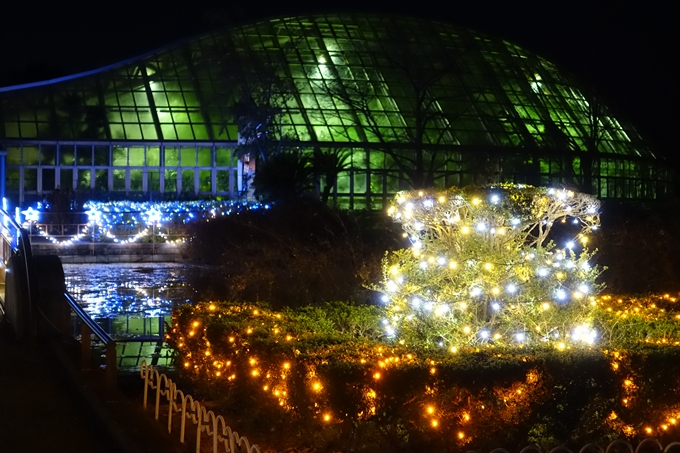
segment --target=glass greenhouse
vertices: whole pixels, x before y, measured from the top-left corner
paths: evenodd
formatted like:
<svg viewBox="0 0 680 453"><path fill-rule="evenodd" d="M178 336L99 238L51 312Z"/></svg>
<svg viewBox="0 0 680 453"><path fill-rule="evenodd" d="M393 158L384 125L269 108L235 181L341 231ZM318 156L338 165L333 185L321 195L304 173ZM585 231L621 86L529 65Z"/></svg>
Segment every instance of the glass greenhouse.
<svg viewBox="0 0 680 453"><path fill-rule="evenodd" d="M339 153L347 159L331 193L342 206L380 208L399 190L415 187L461 185L502 181L543 185L562 184L606 198L661 198L671 192L672 176L631 125L613 117L594 92L580 85L543 58L506 41L447 24L416 19L374 15L319 15L281 18L220 30L97 70L48 81L0 89L0 150L6 151L6 190L9 197L23 204L58 188L84 191L92 198L149 198L243 197L246 191L253 160L275 150L294 149L304 153Z"/></svg>

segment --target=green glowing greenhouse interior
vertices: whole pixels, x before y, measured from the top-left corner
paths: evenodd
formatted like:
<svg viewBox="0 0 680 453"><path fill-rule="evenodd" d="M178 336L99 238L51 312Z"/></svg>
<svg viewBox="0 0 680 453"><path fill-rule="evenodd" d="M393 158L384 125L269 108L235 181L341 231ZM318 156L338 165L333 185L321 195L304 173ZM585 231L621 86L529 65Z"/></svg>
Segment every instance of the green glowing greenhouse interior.
<svg viewBox="0 0 680 453"><path fill-rule="evenodd" d="M342 206L381 208L395 192L415 185L405 172L419 161L430 185L444 186L501 181L544 185L561 183L606 198L656 199L670 194L672 177L632 126L614 117L591 90L585 89L543 58L506 41L447 24L417 19L370 15L319 15L281 18L220 30L97 70L49 81L0 89L0 150L6 150L6 188L9 196L23 202L58 188L78 189L95 196L134 198L151 192L160 197L243 196L245 168L237 150L240 129L235 113L244 100L272 108L272 139L305 152L347 150L351 160L338 179L332 195Z"/></svg>

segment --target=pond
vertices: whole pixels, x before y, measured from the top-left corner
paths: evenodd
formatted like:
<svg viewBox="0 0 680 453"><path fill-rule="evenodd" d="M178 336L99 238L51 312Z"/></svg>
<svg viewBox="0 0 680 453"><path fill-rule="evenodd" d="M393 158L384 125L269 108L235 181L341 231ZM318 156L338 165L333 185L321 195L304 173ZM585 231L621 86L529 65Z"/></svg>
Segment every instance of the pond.
<svg viewBox="0 0 680 453"><path fill-rule="evenodd" d="M188 283L190 273L202 272L206 269L187 264L169 263L123 263L119 264L64 264L64 269L67 290L89 315L109 333L118 343L119 366L123 369L138 367L144 358L158 366L172 366L172 352L164 342L165 329L171 322L171 312L174 307L196 301L196 292Z"/></svg>

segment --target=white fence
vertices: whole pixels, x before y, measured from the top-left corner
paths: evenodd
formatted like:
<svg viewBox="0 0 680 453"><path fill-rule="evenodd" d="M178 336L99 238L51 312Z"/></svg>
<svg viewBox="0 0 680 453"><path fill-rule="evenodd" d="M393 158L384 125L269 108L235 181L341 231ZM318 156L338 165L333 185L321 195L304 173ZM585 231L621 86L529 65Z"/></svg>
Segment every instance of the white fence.
<svg viewBox="0 0 680 453"><path fill-rule="evenodd" d="M180 441L184 444L185 436L186 421L190 420L196 427L196 453L201 451L201 437L204 432L212 439L212 453L217 453L221 450L226 453L241 452L246 453L262 453L258 445L251 445L248 439L229 428L221 415L216 416L212 410L206 410L205 406L191 396L178 389L176 384L172 380L144 361L142 361L140 368L140 374L145 383L143 402L146 409L149 389L155 390L155 419L159 420L160 412L161 397L165 397L168 404L168 432L172 434L173 422L173 416L177 413L180 417Z"/></svg>

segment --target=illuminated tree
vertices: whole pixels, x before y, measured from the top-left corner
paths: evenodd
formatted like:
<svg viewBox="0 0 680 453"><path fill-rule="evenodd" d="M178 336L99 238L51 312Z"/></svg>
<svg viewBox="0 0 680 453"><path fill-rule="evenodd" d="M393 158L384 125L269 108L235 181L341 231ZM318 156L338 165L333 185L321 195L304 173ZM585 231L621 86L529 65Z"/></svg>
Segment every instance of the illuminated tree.
<svg viewBox="0 0 680 453"><path fill-rule="evenodd" d="M599 201L592 196L567 190L503 184L493 186L400 192L387 213L401 225L412 244L411 248L388 254L384 262L384 282L380 288L389 313L384 322L387 336L396 336L406 343L456 348L461 345L551 342L561 349L576 341L593 342L597 336L592 317L595 305L591 298L602 289L595 281L601 271L587 262L593 254L585 249L578 255L573 249L586 245L587 233L599 227ZM552 236L569 234L571 229L578 230L575 238L564 241L564 248L557 247Z"/></svg>

